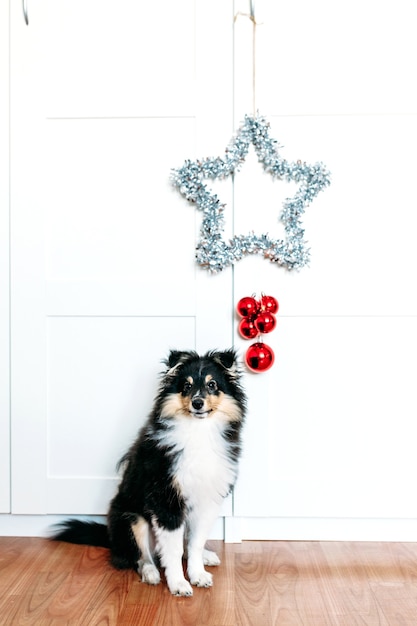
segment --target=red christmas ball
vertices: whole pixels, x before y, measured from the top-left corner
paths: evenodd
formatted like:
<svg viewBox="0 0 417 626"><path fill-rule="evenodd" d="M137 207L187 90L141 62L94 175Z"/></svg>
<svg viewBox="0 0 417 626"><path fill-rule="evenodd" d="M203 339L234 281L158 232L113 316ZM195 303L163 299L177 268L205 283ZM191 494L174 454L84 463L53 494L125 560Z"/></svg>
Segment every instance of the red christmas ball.
<svg viewBox="0 0 417 626"><path fill-rule="evenodd" d="M273 365L275 357L272 348L261 342L257 342L248 348L245 359L247 365L250 370L256 373L266 371Z"/></svg>
<svg viewBox="0 0 417 626"><path fill-rule="evenodd" d="M279 303L278 302L273 296L263 295L262 294L260 302L261 308L261 309L273 314L277 313L279 307Z"/></svg>
<svg viewBox="0 0 417 626"><path fill-rule="evenodd" d="M276 324L276 319L273 314L266 311L262 311L257 317L254 322L255 326L260 333L269 333L275 328Z"/></svg>
<svg viewBox="0 0 417 626"><path fill-rule="evenodd" d="M252 318L243 318L240 322L238 328L240 335L245 339L252 339L256 337L258 333L258 331Z"/></svg>
<svg viewBox="0 0 417 626"><path fill-rule="evenodd" d="M236 308L238 314L242 317L255 317L259 309L259 304L254 297L244 297L239 300Z"/></svg>

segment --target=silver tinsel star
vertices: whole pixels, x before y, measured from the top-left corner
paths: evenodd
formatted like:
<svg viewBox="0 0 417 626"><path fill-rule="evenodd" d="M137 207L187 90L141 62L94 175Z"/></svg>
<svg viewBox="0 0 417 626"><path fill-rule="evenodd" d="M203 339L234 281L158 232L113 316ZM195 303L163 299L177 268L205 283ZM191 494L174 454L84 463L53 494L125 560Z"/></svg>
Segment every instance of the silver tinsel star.
<svg viewBox="0 0 417 626"><path fill-rule="evenodd" d="M330 175L323 164L308 165L299 161L292 164L279 156L276 146L277 142L269 136L269 123L261 116L252 117L246 116L244 122L225 152L224 158L206 158L193 162L188 159L181 168L172 171L172 183L188 201L196 204L197 208L204 212L200 236L196 249L196 258L198 263L212 272L220 271L249 254L261 254L266 258L290 270L303 268L309 261L309 251L305 246L301 221L305 209L320 191L330 184ZM224 222L223 213L225 207L204 183L204 179L222 179L238 171L247 156L250 144L254 146L256 154L265 171L280 180L293 181L301 184L295 196L284 201L280 218L284 225L285 233L285 240L275 240L264 234L236 235L228 242L223 239Z"/></svg>

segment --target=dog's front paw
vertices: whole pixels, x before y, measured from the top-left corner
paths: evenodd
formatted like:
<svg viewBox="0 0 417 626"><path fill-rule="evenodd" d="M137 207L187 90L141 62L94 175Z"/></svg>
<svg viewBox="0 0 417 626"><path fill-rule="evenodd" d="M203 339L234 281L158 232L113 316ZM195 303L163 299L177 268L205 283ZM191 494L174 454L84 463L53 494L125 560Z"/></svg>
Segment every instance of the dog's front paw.
<svg viewBox="0 0 417 626"><path fill-rule="evenodd" d="M138 570L141 576L142 582L152 585L156 585L160 583L161 577L160 579L160 574L156 566L150 563L144 563L139 560L138 566Z"/></svg>
<svg viewBox="0 0 417 626"><path fill-rule="evenodd" d="M189 573L190 577L190 580L192 584L198 587L203 587L207 588L213 586L213 579L212 574L204 570L193 573Z"/></svg>
<svg viewBox="0 0 417 626"><path fill-rule="evenodd" d="M192 588L188 581L183 579L181 580L168 582L168 586L171 593L176 596L192 596L193 592Z"/></svg>
<svg viewBox="0 0 417 626"><path fill-rule="evenodd" d="M216 566L220 565L221 562L219 558L216 553L210 550L204 549L203 554L203 561L205 565L210 566Z"/></svg>

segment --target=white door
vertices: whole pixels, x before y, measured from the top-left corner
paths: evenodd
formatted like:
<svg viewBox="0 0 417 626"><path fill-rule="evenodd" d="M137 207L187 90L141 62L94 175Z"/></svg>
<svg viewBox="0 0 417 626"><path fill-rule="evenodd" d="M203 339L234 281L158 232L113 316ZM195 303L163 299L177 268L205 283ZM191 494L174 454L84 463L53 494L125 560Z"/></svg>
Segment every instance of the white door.
<svg viewBox="0 0 417 626"><path fill-rule="evenodd" d="M0 135L1 139L0 154L0 513L6 513L10 511L10 381L9 370L10 365L9 334L10 329L9 322L9 98L8 94L9 76L9 52L8 7L6 2L0 2L0 82L2 89L0 95Z"/></svg>
<svg viewBox="0 0 417 626"><path fill-rule="evenodd" d="M232 7L220 0L199 2L191 0L149 2L134 0L63 0L59 2L39 0L28 3L28 26L18 1L12 5L12 175L11 271L12 275L12 309L13 513L104 513L116 485L116 464L150 411L164 357L171 348L204 350L230 347L233 340L231 270L214 277L197 267L194 257L200 217L170 184L171 169L217 148L215 135L226 136L232 132ZM223 181L223 194L230 195L231 181Z"/></svg>
<svg viewBox="0 0 417 626"><path fill-rule="evenodd" d="M237 263L234 272L235 303L244 296L262 292L275 296L280 304L277 328L263 339L275 350L276 362L268 372L248 375L249 410L240 478L235 494L234 514L242 518L241 538L353 538L352 525L341 518L366 518L378 526L374 519L417 518L415 492L417 465L415 450L416 394L417 312L415 235L417 228L415 184L417 129L417 93L411 80L417 49L413 28L413 2L387 3L353 1L343 6L330 0L293 2L257 2L256 55L256 107L271 122L270 135L278 141L280 155L289 161L324 162L332 174L332 184L305 210L305 237L311 250L311 264L298 272L289 272L259 257L249 257ZM283 198L293 195L297 185L271 179L251 154L235 179L235 233L269 232L272 237L283 238L283 227L278 220ZM237 20L235 42L236 120L252 112L252 23L242 16ZM250 343L235 333L236 342L244 352ZM334 519L333 528L325 520Z"/></svg>

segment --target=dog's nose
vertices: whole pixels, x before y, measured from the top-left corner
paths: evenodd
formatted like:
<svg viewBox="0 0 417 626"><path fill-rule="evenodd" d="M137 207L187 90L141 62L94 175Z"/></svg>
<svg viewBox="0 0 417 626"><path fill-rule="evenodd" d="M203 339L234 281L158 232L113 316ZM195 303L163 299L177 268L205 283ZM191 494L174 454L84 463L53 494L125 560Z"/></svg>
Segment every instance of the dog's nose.
<svg viewBox="0 0 417 626"><path fill-rule="evenodd" d="M201 410L204 404L204 400L200 397L194 397L192 401L192 405L195 410Z"/></svg>

